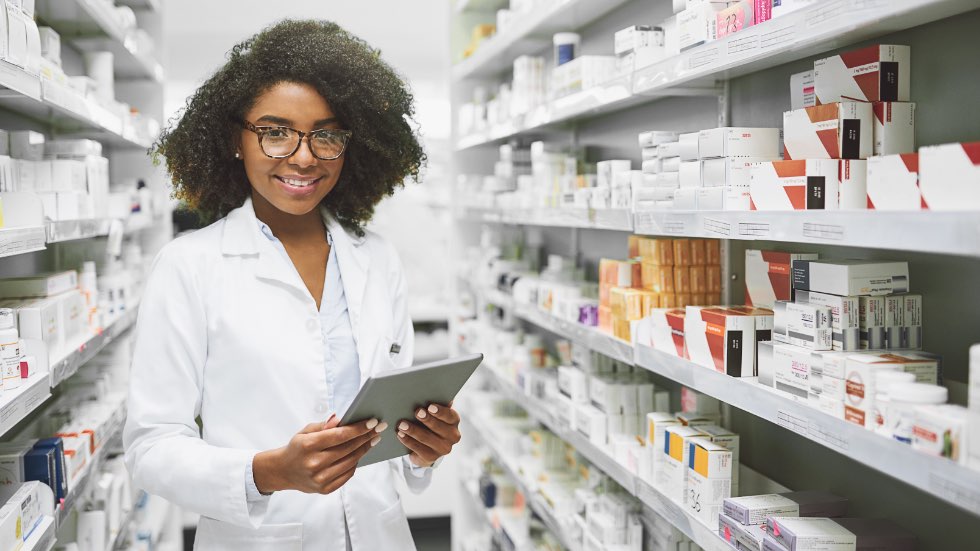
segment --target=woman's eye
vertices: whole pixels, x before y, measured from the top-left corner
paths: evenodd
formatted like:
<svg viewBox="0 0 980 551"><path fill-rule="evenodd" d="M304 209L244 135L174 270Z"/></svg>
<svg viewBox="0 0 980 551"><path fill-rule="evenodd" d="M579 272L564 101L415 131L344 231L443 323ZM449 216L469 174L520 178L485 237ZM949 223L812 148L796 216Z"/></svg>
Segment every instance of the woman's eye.
<svg viewBox="0 0 980 551"><path fill-rule="evenodd" d="M273 139L281 139L289 137L289 131L282 129L271 129L266 131L266 136Z"/></svg>

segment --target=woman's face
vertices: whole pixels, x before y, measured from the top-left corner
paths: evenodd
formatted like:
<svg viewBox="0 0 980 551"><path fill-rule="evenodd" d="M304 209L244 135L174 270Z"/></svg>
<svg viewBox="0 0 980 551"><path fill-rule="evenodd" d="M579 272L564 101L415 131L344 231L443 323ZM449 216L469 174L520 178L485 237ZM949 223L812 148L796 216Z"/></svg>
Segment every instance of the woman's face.
<svg viewBox="0 0 980 551"><path fill-rule="evenodd" d="M239 151L253 192L282 212L294 215L304 215L315 209L336 184L344 164L344 156L328 161L319 159L312 154L307 137L303 139L297 151L289 157L280 159L270 158L263 152L256 134L248 129L242 129ZM341 129L340 124L327 101L311 85L295 82L284 82L275 85L258 97L254 105L246 114L246 121L256 126L282 126L305 132L323 129Z"/></svg>

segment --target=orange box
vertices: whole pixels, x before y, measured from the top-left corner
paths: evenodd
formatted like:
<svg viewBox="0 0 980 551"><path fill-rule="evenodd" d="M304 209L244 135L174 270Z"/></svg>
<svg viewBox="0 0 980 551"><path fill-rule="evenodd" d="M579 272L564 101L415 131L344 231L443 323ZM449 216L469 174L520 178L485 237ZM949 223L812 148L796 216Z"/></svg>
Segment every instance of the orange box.
<svg viewBox="0 0 980 551"><path fill-rule="evenodd" d="M650 291L644 291L642 297L643 307L642 305L643 317L647 316L651 310L660 308L660 300L661 295L658 293Z"/></svg>
<svg viewBox="0 0 980 551"><path fill-rule="evenodd" d="M676 294L674 293L662 293L660 296L660 300L661 308L677 308L676 303L677 303Z"/></svg>
<svg viewBox="0 0 980 551"><path fill-rule="evenodd" d="M693 293L691 296L691 305L704 306L709 305L707 301L707 295L703 293Z"/></svg>
<svg viewBox="0 0 980 551"><path fill-rule="evenodd" d="M626 292L629 288L621 287L611 287L608 293L609 300L608 304L613 318L625 318L626 308Z"/></svg>
<svg viewBox="0 0 980 551"><path fill-rule="evenodd" d="M673 267L643 262L641 266L641 277L644 289L650 290L659 293L670 293L674 292L674 280Z"/></svg>
<svg viewBox="0 0 980 551"><path fill-rule="evenodd" d="M631 259L635 259L640 256L640 244L643 239L643 237L636 235L630 235L628 238L628 257Z"/></svg>
<svg viewBox="0 0 980 551"><path fill-rule="evenodd" d="M675 266L688 266L692 265L692 260L690 240L686 239L675 239L672 244L673 246L673 257Z"/></svg>
<svg viewBox="0 0 980 551"><path fill-rule="evenodd" d="M639 262L635 261L627 260L600 259L599 266L599 282L621 287L634 287L639 286L641 266Z"/></svg>
<svg viewBox="0 0 980 551"><path fill-rule="evenodd" d="M690 239L691 261L691 266L703 266L707 264L706 247L706 240L700 239Z"/></svg>
<svg viewBox="0 0 980 551"><path fill-rule="evenodd" d="M705 267L706 271L706 293L716 293L720 294L722 290L721 277L721 267L718 265L709 265Z"/></svg>
<svg viewBox="0 0 980 551"><path fill-rule="evenodd" d="M675 293L675 306L672 307L681 308L685 308L690 305L692 305L692 295L689 293Z"/></svg>
<svg viewBox="0 0 980 551"><path fill-rule="evenodd" d="M614 321L613 328L613 335L617 338L627 341L631 341L631 323L627 320L617 320Z"/></svg>
<svg viewBox="0 0 980 551"><path fill-rule="evenodd" d="M706 256L706 265L721 265L721 255L720 240L711 239L709 240L705 240Z"/></svg>
<svg viewBox="0 0 980 551"><path fill-rule="evenodd" d="M641 237L639 243L639 255L644 262L661 265L673 265L673 248L670 240Z"/></svg>
<svg viewBox="0 0 980 551"><path fill-rule="evenodd" d="M675 266L674 271L674 291L677 293L692 293L692 288L691 273L690 266Z"/></svg>
<svg viewBox="0 0 980 551"><path fill-rule="evenodd" d="M691 292L695 294L703 294L708 292L707 275L707 271L705 266L695 265L697 266L691 266L689 270L690 274L690 280Z"/></svg>
<svg viewBox="0 0 980 551"><path fill-rule="evenodd" d="M598 309L598 325L600 329L607 332L611 332L612 328L612 314L611 309L607 306L600 305Z"/></svg>
<svg viewBox="0 0 980 551"><path fill-rule="evenodd" d="M717 293L709 293L706 298L707 305L722 305L721 292Z"/></svg>

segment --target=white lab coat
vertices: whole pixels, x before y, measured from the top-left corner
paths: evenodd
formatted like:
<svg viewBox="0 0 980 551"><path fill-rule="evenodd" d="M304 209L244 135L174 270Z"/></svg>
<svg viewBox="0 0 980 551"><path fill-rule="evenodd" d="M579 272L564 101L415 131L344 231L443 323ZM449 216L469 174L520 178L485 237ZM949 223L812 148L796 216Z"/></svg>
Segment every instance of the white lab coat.
<svg viewBox="0 0 980 551"><path fill-rule="evenodd" d="M172 241L161 250L148 279L139 314L124 439L127 466L137 486L201 515L195 548L207 550L344 550L345 515L353 551L415 550L392 476L404 476L411 490L422 491L432 476L407 472L402 458L361 468L341 489L325 496L284 490L253 504L246 501L245 472L248 461L259 451L282 447L307 424L329 418L320 319L315 302L290 262L261 234L250 200L211 226ZM371 373L411 365L414 335L407 309L404 277L395 250L376 235L354 236L331 219L328 223L339 264L359 360L362 384ZM200 433L195 420L199 415L204 428ZM401 352L389 353L396 342ZM395 438L392 428L383 437Z"/></svg>

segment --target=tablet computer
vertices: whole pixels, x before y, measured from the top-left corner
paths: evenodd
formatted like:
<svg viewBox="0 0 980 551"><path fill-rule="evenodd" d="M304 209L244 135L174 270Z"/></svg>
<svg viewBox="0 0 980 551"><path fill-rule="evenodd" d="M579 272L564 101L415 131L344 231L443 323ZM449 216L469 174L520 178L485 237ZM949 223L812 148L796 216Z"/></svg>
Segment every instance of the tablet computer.
<svg viewBox="0 0 980 551"><path fill-rule="evenodd" d="M370 376L361 388L340 422L341 426L373 418L386 422L392 427L382 435L382 440L358 462L358 466L364 466L411 453L397 438L395 427L399 421L405 419L414 420L416 410L432 403L447 404L453 400L458 392L483 360L483 354L472 354L384 372Z"/></svg>

